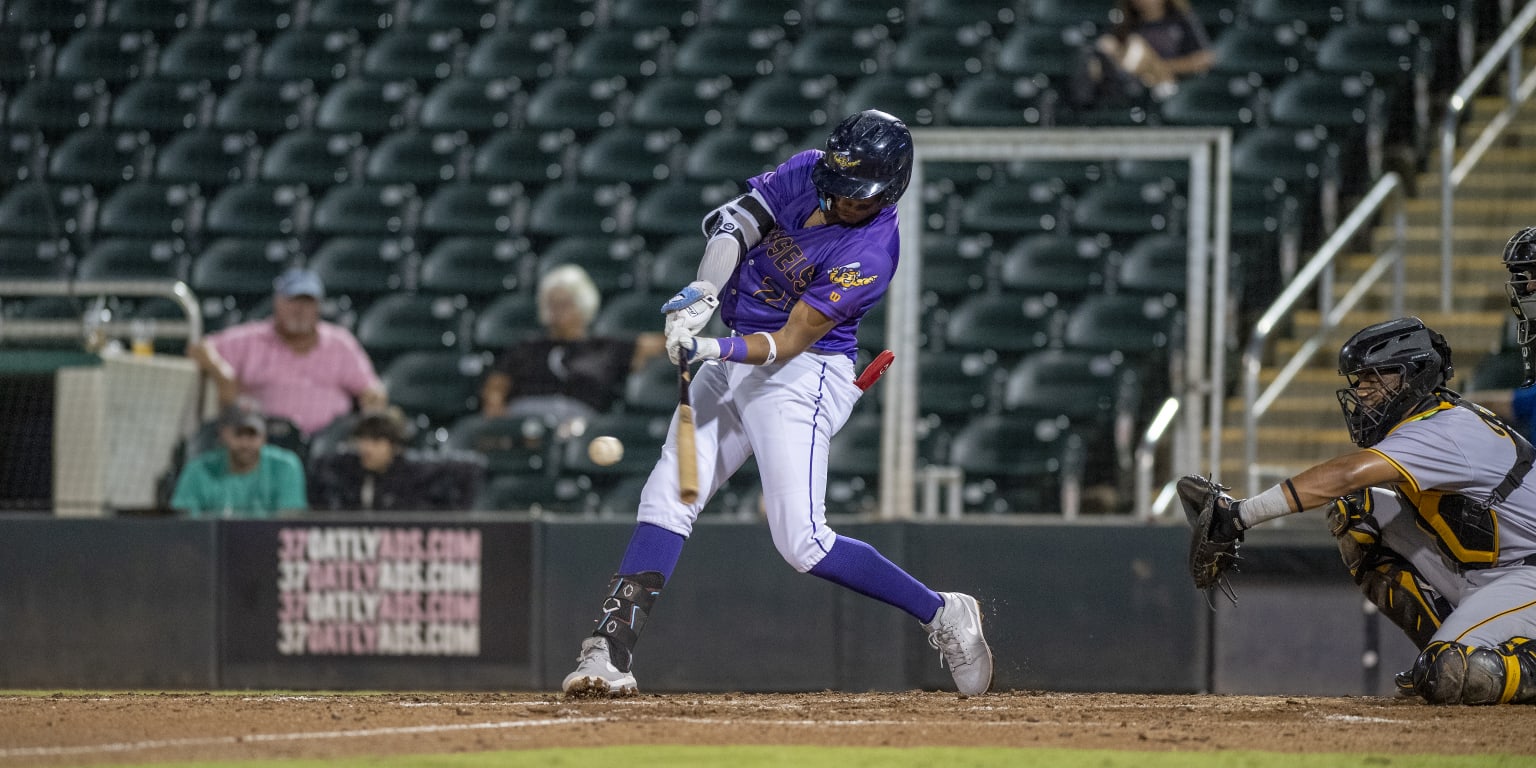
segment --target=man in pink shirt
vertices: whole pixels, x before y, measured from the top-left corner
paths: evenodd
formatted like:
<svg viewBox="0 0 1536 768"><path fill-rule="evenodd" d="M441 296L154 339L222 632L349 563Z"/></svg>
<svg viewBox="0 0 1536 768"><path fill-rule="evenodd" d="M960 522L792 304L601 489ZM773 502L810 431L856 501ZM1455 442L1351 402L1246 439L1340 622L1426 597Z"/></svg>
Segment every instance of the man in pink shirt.
<svg viewBox="0 0 1536 768"><path fill-rule="evenodd" d="M348 329L320 320L319 302L324 296L323 284L315 272L297 267L287 270L275 280L272 318L235 325L190 346L187 354L216 382L221 406L231 404L242 394L256 398L267 413L292 420L307 436L352 410L354 397L363 411L386 407L386 392L365 351Z"/></svg>

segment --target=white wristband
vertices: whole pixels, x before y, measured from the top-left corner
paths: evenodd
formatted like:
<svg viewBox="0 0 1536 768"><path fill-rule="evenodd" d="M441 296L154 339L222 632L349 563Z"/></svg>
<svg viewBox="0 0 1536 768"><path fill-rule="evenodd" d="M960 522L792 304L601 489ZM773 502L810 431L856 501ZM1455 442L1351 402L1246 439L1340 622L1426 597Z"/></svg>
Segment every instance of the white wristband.
<svg viewBox="0 0 1536 768"><path fill-rule="evenodd" d="M766 358L762 364L766 365L774 363L777 356L776 343L771 333L765 332L758 332L753 335L761 335L765 337L768 343L768 353Z"/></svg>
<svg viewBox="0 0 1536 768"><path fill-rule="evenodd" d="M1292 503L1282 484L1278 484L1261 493L1243 500L1238 510L1243 529L1250 528L1263 522L1300 511L1292 509Z"/></svg>

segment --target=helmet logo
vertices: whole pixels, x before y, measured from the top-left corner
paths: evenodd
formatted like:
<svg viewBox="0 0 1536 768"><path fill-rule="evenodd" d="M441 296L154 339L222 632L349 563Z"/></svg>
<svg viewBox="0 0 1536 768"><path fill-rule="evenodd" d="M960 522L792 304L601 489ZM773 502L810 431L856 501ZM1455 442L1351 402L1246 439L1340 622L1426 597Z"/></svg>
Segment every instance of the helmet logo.
<svg viewBox="0 0 1536 768"><path fill-rule="evenodd" d="M851 157L848 152L835 152L827 155L831 162L838 167L845 170L859 166L862 161Z"/></svg>

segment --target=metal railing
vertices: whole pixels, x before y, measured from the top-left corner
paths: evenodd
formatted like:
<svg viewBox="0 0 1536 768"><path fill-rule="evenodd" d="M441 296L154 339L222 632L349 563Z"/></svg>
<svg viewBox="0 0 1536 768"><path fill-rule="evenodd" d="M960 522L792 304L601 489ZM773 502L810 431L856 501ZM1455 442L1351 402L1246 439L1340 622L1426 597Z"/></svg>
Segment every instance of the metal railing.
<svg viewBox="0 0 1536 768"><path fill-rule="evenodd" d="M155 332L157 336L174 337L185 336L189 343L201 340L203 333L203 320L199 304L190 287L180 281L153 280L147 281L112 280L95 281L87 280L0 280L0 297L82 297L105 296L140 297L165 297L176 303L187 317L184 324L157 321ZM127 336L131 331L131 321L111 320L97 324L83 313L80 319L0 318L0 341L30 339L62 339L77 338L85 341L95 330L110 336Z"/></svg>
<svg viewBox="0 0 1536 768"><path fill-rule="evenodd" d="M1389 269L1393 269L1392 311L1394 316L1402 316L1404 301L1404 256L1406 249L1407 228L1403 180L1395 173L1387 173L1375 184L1361 202L1304 266L1257 322L1242 357L1244 452L1247 493L1260 491L1258 456L1258 422L1321 346L1328 335ZM1287 319L1314 285L1318 286L1319 327L1281 368L1273 382L1261 393L1259 389L1259 378L1267 342L1283 320ZM1392 244L1380 254L1335 304L1332 297L1337 261L1346 246L1373 221L1376 213L1391 203L1394 233Z"/></svg>
<svg viewBox="0 0 1536 768"><path fill-rule="evenodd" d="M1441 165L1441 312L1450 313L1453 305L1453 249L1455 192L1492 145L1514 119L1521 106L1536 92L1536 68L1523 74L1522 43L1536 24L1536 2L1531 2L1517 15L1449 98L1442 121L1440 143ZM1458 142L1457 130L1474 98L1497 72L1501 59L1506 61L1506 88L1507 102L1502 110L1492 118L1458 163L1455 159Z"/></svg>

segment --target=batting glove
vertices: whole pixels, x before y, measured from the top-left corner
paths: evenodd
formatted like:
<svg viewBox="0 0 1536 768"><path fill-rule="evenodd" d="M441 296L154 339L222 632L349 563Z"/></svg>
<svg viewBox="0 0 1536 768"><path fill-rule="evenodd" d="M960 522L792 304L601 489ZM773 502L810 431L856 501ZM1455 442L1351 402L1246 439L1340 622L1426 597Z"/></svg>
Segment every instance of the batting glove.
<svg viewBox="0 0 1536 768"><path fill-rule="evenodd" d="M721 345L719 339L704 337L697 337L679 328L668 335L666 341L666 352L674 365L684 360L690 361L721 359Z"/></svg>
<svg viewBox="0 0 1536 768"><path fill-rule="evenodd" d="M666 314L664 332L670 339L675 329L683 329L690 335L696 335L701 332L710 320L718 304L716 287L708 281L698 280L691 283L676 294L661 307L661 312Z"/></svg>

